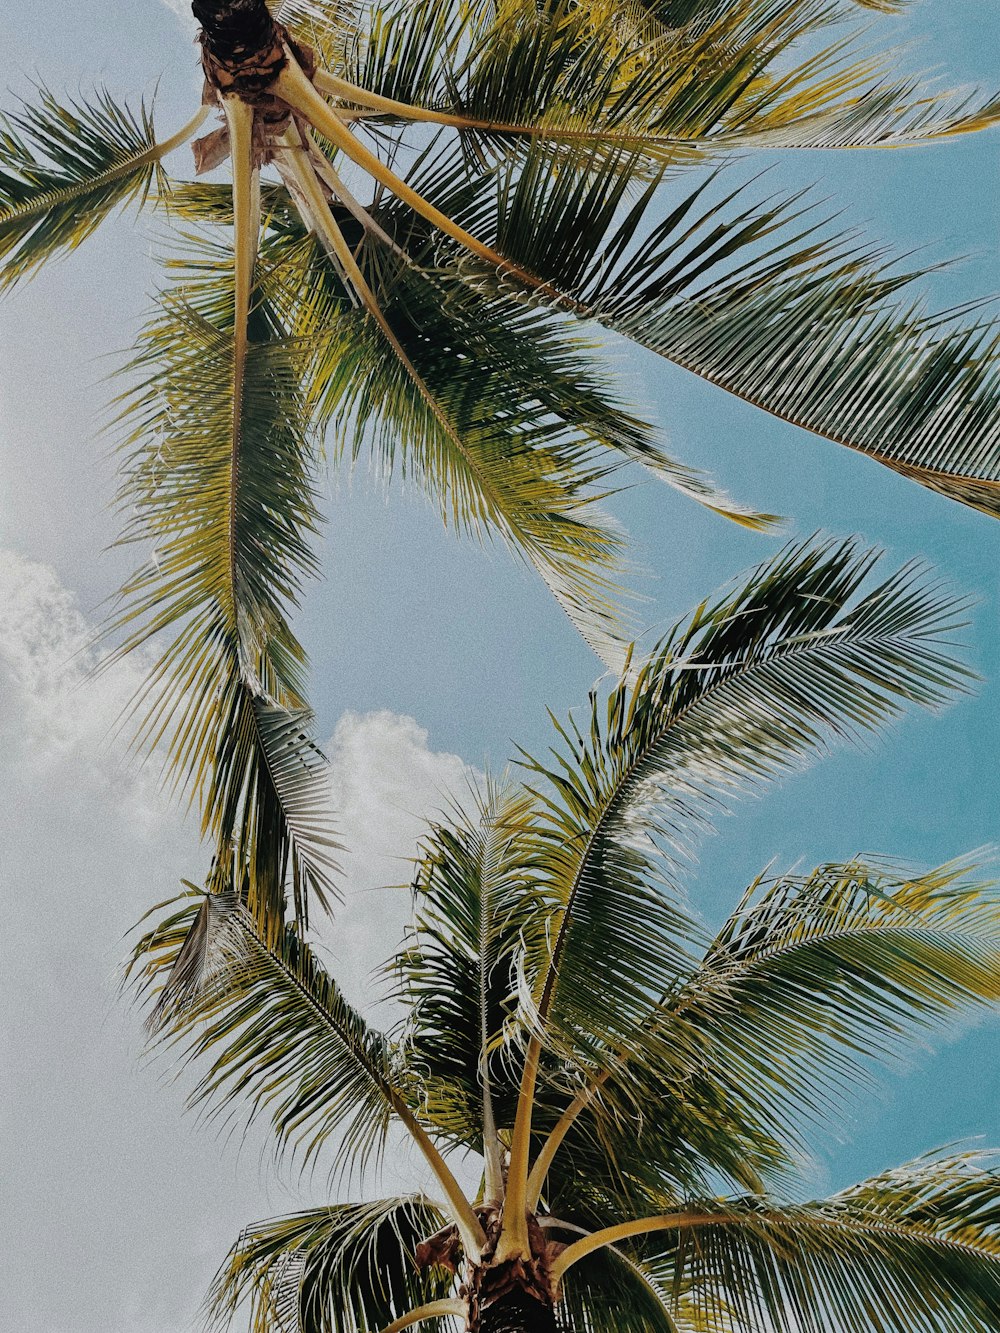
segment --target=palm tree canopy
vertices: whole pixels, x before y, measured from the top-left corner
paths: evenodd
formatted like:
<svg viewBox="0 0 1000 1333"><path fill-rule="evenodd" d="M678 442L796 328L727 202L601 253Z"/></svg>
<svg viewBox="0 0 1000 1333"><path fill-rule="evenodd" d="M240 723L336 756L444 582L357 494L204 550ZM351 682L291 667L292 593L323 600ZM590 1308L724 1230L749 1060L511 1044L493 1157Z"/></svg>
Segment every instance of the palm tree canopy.
<svg viewBox="0 0 1000 1333"><path fill-rule="evenodd" d="M745 151L889 147L979 130L995 123L1000 105L993 94L931 91L856 45L857 21L900 6L889 0L673 0L536 4L534 0L426 0L364 5L335 0L198 0L207 91L190 124L165 140L156 136L150 106L122 106L103 92L64 103L47 90L5 116L0 134L0 286L11 288L83 241L121 205L161 207L176 239L162 295L128 364L122 407L124 541L137 543L145 561L124 588L116 625L125 648L170 631L143 701L142 740L166 737L177 781L198 803L222 873L248 874L251 910L273 943L288 909L305 924L308 901L335 897L333 820L319 798L304 682L305 655L290 626L303 585L316 570L316 478L324 437L352 456L371 449L385 471L418 478L455 529L504 541L535 568L595 649L620 670L627 634L619 602L627 545L597 504L634 462L708 506L758 528L772 519L727 499L707 478L666 454L652 427L622 404L594 354L605 329L643 345L740 397L991 514L998 511L997 332L979 311L927 312L913 288L921 273L828 221L804 197L768 198L739 165ZM215 111L223 120L194 144L199 171L231 161L231 185L176 179L162 161Z"/></svg>
<svg viewBox="0 0 1000 1333"><path fill-rule="evenodd" d="M952 644L963 613L946 591L914 566L879 577L876 554L855 543L809 543L789 549L697 610L588 708L588 724L558 723L546 758L520 757L520 776L488 781L478 803L429 829L416 866L413 931L389 967L404 1017L386 1034L350 1006L293 926L269 943L233 882L192 891L139 940L130 969L156 1001L149 1022L158 1039L196 1056L203 1070L191 1098L217 1116L267 1116L279 1147L307 1166L333 1151L333 1173L347 1181L380 1158L393 1124L411 1136L435 1181L435 1195L336 1205L248 1227L218 1274L211 1307L223 1323L248 1302L254 1332L373 1333L456 1316L478 1329L765 1333L988 1333L1000 1304L1000 1171L990 1154L938 1153L821 1200L801 1201L794 1180L809 1138L908 1036L966 1006L1000 1000L1000 898L970 860L923 871L872 855L794 875L765 871L718 930L708 931L680 886L696 839L736 796L804 764L834 741L867 735L911 705L935 709L969 682ZM458 1186L451 1157L481 1154L482 1188L471 1198Z"/></svg>

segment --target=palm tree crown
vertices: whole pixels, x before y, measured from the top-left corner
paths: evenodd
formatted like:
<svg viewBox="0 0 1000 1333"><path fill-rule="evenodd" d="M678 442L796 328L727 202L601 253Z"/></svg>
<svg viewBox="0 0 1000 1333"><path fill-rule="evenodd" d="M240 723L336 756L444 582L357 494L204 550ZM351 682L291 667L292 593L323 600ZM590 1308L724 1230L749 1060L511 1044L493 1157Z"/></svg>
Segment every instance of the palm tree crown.
<svg viewBox="0 0 1000 1333"><path fill-rule="evenodd" d="M624 539L596 508L624 463L638 463L710 506L757 527L770 521L729 501L705 478L667 456L649 426L621 405L593 358L583 327L620 334L780 417L860 451L954 498L996 514L999 476L996 329L968 311L928 314L910 293L918 273L824 221L802 197L763 198L721 160L743 150L895 146L984 128L1000 115L996 98L929 92L850 46L853 0L424 0L364 5L342 0L196 0L205 75L204 102L177 135L157 139L148 106L130 110L104 94L64 104L47 91L5 117L0 142L0 283L8 289L81 242L120 204L162 205L178 239L164 292L137 345L122 398L124 542L139 544L144 562L123 589L116 623L122 651L170 630L145 696L141 740L166 737L178 784L196 797L223 876L229 861L247 876L251 911L272 944L288 909L304 924L308 899L334 895L336 836L322 802L304 683L305 655L289 623L305 582L316 570L316 474L324 435L356 455L363 449L428 487L450 526L504 540L533 565L592 644L620 668L623 636L616 606ZM194 143L199 171L231 162L231 185L168 177L162 160L216 112L223 121ZM893 0L868 0L867 10L897 9Z"/></svg>
<svg viewBox="0 0 1000 1333"><path fill-rule="evenodd" d="M757 879L716 933L704 929L678 885L696 836L736 795L800 766L832 740L866 734L911 704L933 709L969 679L950 646L961 609L917 568L874 579L875 555L853 543L809 544L786 550L746 581L702 605L589 709L589 726L559 725L548 758L520 757L523 779L488 782L477 806L431 828L417 862L412 933L390 967L404 1018L383 1034L348 1004L296 929L266 941L233 879L189 896L139 941L131 969L156 996L150 1027L203 1061L193 1099L229 1116L241 1102L270 1119L278 1144L308 1166L333 1147L333 1174L348 1180L380 1157L393 1125L413 1139L435 1181L435 1194L337 1204L247 1227L220 1271L210 1305L221 1323L248 1304L254 1333L373 1333L457 1318L481 1333L611 1333L991 1333L1000 1307L1000 1168L989 1154L943 1153L895 1169L825 1199L790 1202L806 1129L836 1110L873 1060L894 1054L904 1035L964 1005L1000 999L1000 900L968 862L920 872L877 856ZM464 1192L449 1162L473 1152L483 1161L479 1192Z"/></svg>

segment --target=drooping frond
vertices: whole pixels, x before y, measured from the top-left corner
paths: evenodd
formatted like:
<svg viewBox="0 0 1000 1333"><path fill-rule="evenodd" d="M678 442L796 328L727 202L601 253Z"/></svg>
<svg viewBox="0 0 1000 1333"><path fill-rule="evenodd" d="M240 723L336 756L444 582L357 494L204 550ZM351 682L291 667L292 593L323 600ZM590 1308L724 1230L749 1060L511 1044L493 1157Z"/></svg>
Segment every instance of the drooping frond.
<svg viewBox="0 0 1000 1333"><path fill-rule="evenodd" d="M411 938L395 963L402 998L408 1007L404 1038L410 1064L421 1070L421 1097L436 1126L463 1142L482 1148L495 1175L487 1183L487 1199L501 1183L489 1154L500 1152L495 1130L512 1120L514 1079L497 1050L516 1003L515 956L519 943L518 922L524 910L522 895L530 872L530 832L534 806L528 794L511 785L491 783L477 812L434 828L423 841L413 889L415 916Z"/></svg>
<svg viewBox="0 0 1000 1333"><path fill-rule="evenodd" d="M308 1164L334 1133L352 1170L381 1153L390 1121L402 1102L392 1080L390 1052L384 1038L347 1004L335 983L291 926L272 946L265 942L237 893L216 891L199 896L152 928L137 944L130 967L147 994L157 999L149 1020L159 1042L179 1047L189 1059L207 1063L190 1097L191 1105L203 1105L211 1116L254 1118L268 1114L278 1145Z"/></svg>
<svg viewBox="0 0 1000 1333"><path fill-rule="evenodd" d="M924 1158L823 1200L797 1207L780 1207L765 1199L678 1209L683 1220L654 1258L651 1253L659 1237L649 1238L646 1263L666 1286L681 1277L709 1329L756 1333L951 1333L992 1333L1000 1303L1000 1178L995 1157L967 1155ZM733 1311L720 1319L719 1309Z"/></svg>
<svg viewBox="0 0 1000 1333"><path fill-rule="evenodd" d="M166 297L156 318L148 327L129 371L136 385L126 397L126 463L119 503L129 519L121 541L152 548L152 554L123 588L116 625L126 631L122 653L164 630L175 636L160 656L139 702L145 710L139 741L165 740L176 783L200 798L204 830L221 849L234 845L237 862L250 864L250 907L265 932L280 930L289 872L296 917L304 921L310 891L321 903L330 895L335 842L326 801L323 758L311 738L311 718L303 699L304 655L287 621L305 579L316 568L309 541L317 522L313 491L314 460L300 394L303 354L282 332L264 300L251 314L248 344L239 349L233 335L232 286L207 279Z"/></svg>
<svg viewBox="0 0 1000 1333"><path fill-rule="evenodd" d="M40 86L36 104L23 103L19 109L0 116L0 290L12 287L18 280L30 276L47 261L81 244L116 207L135 201L144 202L157 176L160 158L192 133L203 112L179 134L159 145L155 139L151 111L143 102L136 113L101 90L89 99L60 103L48 89Z"/></svg>
<svg viewBox="0 0 1000 1333"><path fill-rule="evenodd" d="M614 1311L614 1333L689 1333L690 1325L677 1323L673 1311L676 1302L671 1291L663 1288L638 1259L612 1247L608 1247L594 1253L574 1268L571 1281L565 1285L562 1300L557 1308L558 1326L568 1333L602 1333L608 1326L609 1312ZM571 1243L578 1229L560 1228L557 1224L546 1229L564 1243Z"/></svg>
<svg viewBox="0 0 1000 1333"><path fill-rule="evenodd" d="M358 44L356 58L337 65L329 90L364 113L399 121L427 119L452 124L484 153L511 153L532 139L560 145L560 156L630 147L648 159L679 164L735 147L873 147L907 143L984 128L1000 116L999 99L964 90L931 91L920 78L891 78L886 55L856 55L850 38L798 55L798 49L844 13L832 0L746 0L671 8L618 4L538 5L521 1L498 6L484 23L466 6L398 5L378 11L370 41Z"/></svg>
<svg viewBox="0 0 1000 1333"><path fill-rule="evenodd" d="M773 415L852 448L937 491L990 513L1000 513L1000 356L1000 327L963 310L931 314L905 292L916 277L850 236L831 232L791 200L748 203L741 188L718 200L708 181L680 198L652 228L642 225L657 196L655 181L621 222L598 214L592 190L593 168L557 178L539 164L538 171L499 169L493 198L484 186L467 210L468 225L504 256L537 276L534 300L549 304L553 288L564 294L554 303L612 329ZM476 284L492 288L498 281L484 270L476 272ZM504 290L518 283L507 276Z"/></svg>
<svg viewBox="0 0 1000 1333"><path fill-rule="evenodd" d="M454 278L446 282L388 254L374 240L358 251L363 274L379 313L351 306L340 278L319 247L283 220L263 254L284 283L282 314L302 344L313 350L310 399L318 415L356 455L368 442L385 473L416 477L438 499L445 522L482 538L498 536L535 568L598 654L621 665L623 637L614 595L621 576L623 538L599 511L596 501L610 486L610 474L627 460L645 463L671 484L713 508L755 527L769 520L732 504L702 476L673 462L660 449L646 425L618 407L601 377L587 365L590 347L569 336L546 312L526 311L505 297L483 300ZM348 217L342 227L352 244L363 240L356 222ZM406 237L422 260L427 237Z"/></svg>
<svg viewBox="0 0 1000 1333"><path fill-rule="evenodd" d="M414 1253L421 1240L438 1230L445 1221L444 1213L421 1195L360 1204L341 1204L253 1224L245 1229L217 1275L208 1302L213 1326L227 1327L245 1302L249 1302L249 1329L254 1333L375 1333L406 1312L448 1295L453 1280L443 1269L417 1270ZM440 1330L443 1325L436 1321L423 1327Z"/></svg>

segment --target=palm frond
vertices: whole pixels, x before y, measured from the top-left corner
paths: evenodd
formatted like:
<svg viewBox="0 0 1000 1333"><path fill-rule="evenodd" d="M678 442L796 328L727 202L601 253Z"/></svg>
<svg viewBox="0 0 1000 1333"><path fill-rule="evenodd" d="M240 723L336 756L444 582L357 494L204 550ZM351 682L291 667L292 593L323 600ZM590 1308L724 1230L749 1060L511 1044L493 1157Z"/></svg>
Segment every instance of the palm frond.
<svg viewBox="0 0 1000 1333"><path fill-rule="evenodd" d="M702 607L672 630L635 674L624 677L604 704L593 696L589 732L561 727L552 759L523 758L528 772L546 783L544 823L538 834L537 860L546 864L544 907L528 940L531 959L526 965L537 1023L563 1029L573 1042L642 1042L648 1006L673 990L685 956L677 944L694 930L670 889L697 836L733 797L801 765L833 739L857 738L898 715L907 703L935 708L969 679L948 642L962 609L913 565L864 590L878 554L853 543L810 543L788 548L735 590Z"/></svg>
<svg viewBox="0 0 1000 1333"><path fill-rule="evenodd" d="M553 180L550 168L497 171L495 201L484 186L468 207L466 223L506 256L564 295L555 303L597 322L772 414L860 452L948 496L993 514L1000 513L1000 357L1000 326L964 309L930 315L906 290L921 273L906 271L884 253L824 226L796 198L745 203L743 187L714 200L712 180L700 183L647 232L642 223L657 195L655 180L620 222L596 210L595 166ZM490 290L499 280L482 270L474 281ZM545 303L552 299L540 289L524 299Z"/></svg>
<svg viewBox="0 0 1000 1333"><path fill-rule="evenodd" d="M682 1276L708 1328L753 1333L876 1333L991 1333L1000 1307L1000 1179L995 1158L966 1154L922 1159L821 1201L795 1207L779 1207L764 1199L689 1209L689 1218L670 1245L645 1261L665 1285ZM717 1312L728 1307L733 1319L720 1319Z"/></svg>
<svg viewBox="0 0 1000 1333"><path fill-rule="evenodd" d="M775 1122L787 1121L789 1109L806 1109L814 1114L856 1079L858 1061L891 1060L913 1025L928 1025L967 1003L1000 1000L1000 903L993 885L976 882L975 867L959 861L922 874L869 859L821 867L806 877L783 876L770 883L756 882L714 941L697 973L664 1008L664 1024L675 1014L682 1025L693 1024L702 1035L701 1057L722 1071L734 1089L752 1086L757 1103L773 1097Z"/></svg>
<svg viewBox="0 0 1000 1333"><path fill-rule="evenodd" d="M406 1108L393 1081L391 1053L385 1040L349 1006L335 983L291 926L273 945L264 941L237 891L215 891L196 897L148 931L137 943L130 965L144 993L156 999L149 1022L160 1043L179 1047L187 1059L209 1062L190 1096L190 1105L203 1105L210 1116L252 1120L267 1112L278 1145L307 1165L335 1132L350 1168L360 1170L368 1160L381 1154L391 1118Z"/></svg>
<svg viewBox="0 0 1000 1333"><path fill-rule="evenodd" d="M208 277L166 297L128 370L136 384L125 397L126 459L119 504L129 518L121 542L152 547L152 556L124 586L115 626L126 632L119 653L128 651L164 630L175 638L162 653L138 702L145 710L138 743L155 743L165 735L176 782L200 798L204 829L221 849L234 844L238 862L251 865L251 908L265 931L280 931L289 871L296 918L305 921L310 891L321 903L330 895L335 839L325 799L322 755L311 739L311 718L303 699L304 654L287 621L305 579L316 567L308 541L318 523L313 492L314 458L300 397L303 355L282 331L264 299L251 314L249 343L236 368L231 282Z"/></svg>
<svg viewBox="0 0 1000 1333"><path fill-rule="evenodd" d="M439 1209L421 1195L357 1204L341 1204L253 1224L245 1229L215 1278L207 1307L214 1326L227 1326L245 1302L249 1302L250 1333L375 1333L409 1310L447 1296L453 1280L443 1269L418 1270L414 1255L420 1241L440 1228L446 1219ZM443 1325L436 1321L424 1326L440 1331Z"/></svg>
<svg viewBox="0 0 1000 1333"><path fill-rule="evenodd" d="M496 1056L516 1000L514 961L530 847L524 831L531 828L533 803L527 793L508 783L490 783L477 810L446 825L435 826L422 842L413 889L415 914L411 938L393 965L399 979L399 994L409 1007L404 1039L408 1063L421 1071L421 1097L436 1126L473 1147L484 1133L511 1122L516 1085L506 1059Z"/></svg>
<svg viewBox="0 0 1000 1333"><path fill-rule="evenodd" d="M613 1310L615 1333L686 1333L687 1326L677 1324L672 1311L675 1302L671 1291L663 1289L652 1274L647 1271L640 1260L612 1247L608 1247L592 1254L574 1268L571 1282L566 1284L557 1312L558 1327L568 1333L594 1333L607 1327L608 1313ZM565 1230L554 1224L552 1234L567 1242L574 1238L575 1229Z"/></svg>
<svg viewBox="0 0 1000 1333"><path fill-rule="evenodd" d="M160 175L159 158L193 132L200 115L182 133L163 143L156 142L151 108L142 102L137 112L114 100L105 90L96 91L89 100L61 102L45 86L40 86L36 104L22 103L20 108L0 117L0 291L35 273L45 263L83 243L115 208L134 202L143 204Z"/></svg>

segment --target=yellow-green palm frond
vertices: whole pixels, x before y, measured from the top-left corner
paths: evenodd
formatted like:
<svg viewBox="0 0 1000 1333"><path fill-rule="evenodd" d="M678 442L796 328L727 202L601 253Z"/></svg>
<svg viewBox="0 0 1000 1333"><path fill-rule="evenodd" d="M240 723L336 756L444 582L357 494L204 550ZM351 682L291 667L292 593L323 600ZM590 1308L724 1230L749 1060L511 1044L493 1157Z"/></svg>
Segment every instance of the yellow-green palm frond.
<svg viewBox="0 0 1000 1333"><path fill-rule="evenodd" d="M675 893L676 878L700 832L738 796L808 762L832 740L857 738L898 716L907 705L936 708L970 679L948 639L962 615L962 606L916 567L908 566L873 585L868 582L879 555L853 542L807 543L784 550L734 590L703 606L669 633L648 659L619 683L607 699L592 698L588 730L562 726L551 759L524 759L528 774L544 783L545 820L537 835L534 864L545 862L543 908L533 931L523 930L531 955L525 966L532 1002L524 1021L559 1034L582 1054L593 1044L623 1051L646 1043L649 1005L678 985L693 928Z"/></svg>
<svg viewBox="0 0 1000 1333"><path fill-rule="evenodd" d="M709 1329L790 1333L916 1333L992 1333L1000 1303L1000 1175L995 1154L935 1155L894 1169L826 1199L798 1206L780 1206L764 1198L672 1208L684 1219L666 1242L652 1235L640 1247L647 1265L666 1287L680 1279L689 1287L692 1302Z"/></svg>
<svg viewBox="0 0 1000 1333"><path fill-rule="evenodd" d="M1000 357L1000 325L967 308L930 314L908 290L922 274L904 269L883 251L824 225L798 197L750 202L743 186L718 197L716 176L684 194L674 193L665 217L644 226L657 194L654 182L622 221L599 218L590 200L594 170L581 171L572 187L564 172L556 183L542 167L536 172L499 169L491 185L484 180L466 210L470 227L511 260L538 277L538 287L524 299L555 304L597 322L772 414L862 453L933 489L992 514L1000 513ZM482 267L468 277L480 287L510 291L518 280L494 275Z"/></svg>
<svg viewBox="0 0 1000 1333"><path fill-rule="evenodd" d="M300 397L302 354L282 332L262 295L250 318L249 343L237 375L231 280L215 278L210 264L164 300L128 369L135 386L125 395L125 464L120 503L128 519L121 541L151 548L150 556L123 588L114 627L125 632L122 653L165 631L172 635L138 701L144 711L138 742L154 744L164 739L176 784L200 798L204 830L219 849L233 849L238 865L249 865L251 908L265 933L280 930L289 882L296 919L305 922L310 892L322 903L332 892L334 837L327 807L323 758L311 738L311 719L303 695L304 654L287 620L316 561L309 544L318 522L313 492L314 454Z"/></svg>
<svg viewBox="0 0 1000 1333"><path fill-rule="evenodd" d="M404 1103L394 1084L390 1045L347 1002L334 981L292 925L270 944L264 940L246 907L238 883L223 876L210 885L212 892L189 894L182 907L158 921L136 944L128 969L143 993L156 1000L148 1022L159 1043L178 1048L189 1058L206 1065L190 1096L190 1104L203 1106L211 1117L251 1120L268 1114L277 1145L306 1166L336 1130L346 1170L358 1170L382 1154L390 1121Z"/></svg>
<svg viewBox="0 0 1000 1333"><path fill-rule="evenodd" d="M61 104L49 90L40 86L36 102L0 117L0 289L8 288L32 274L47 261L81 244L115 208L136 201L143 204L155 181L162 149L155 140L151 110L142 102L137 113L98 90L89 101L80 100Z"/></svg>

